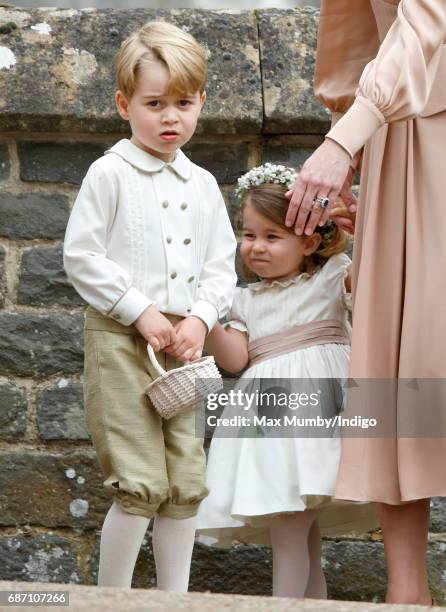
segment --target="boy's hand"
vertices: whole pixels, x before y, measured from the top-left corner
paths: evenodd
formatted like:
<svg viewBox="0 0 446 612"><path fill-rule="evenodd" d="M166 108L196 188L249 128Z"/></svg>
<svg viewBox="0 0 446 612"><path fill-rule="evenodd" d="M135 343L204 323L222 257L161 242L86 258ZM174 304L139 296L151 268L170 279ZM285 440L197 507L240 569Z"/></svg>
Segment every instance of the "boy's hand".
<svg viewBox="0 0 446 612"><path fill-rule="evenodd" d="M134 325L156 352L165 349L166 346L170 345L176 341L176 333L174 327L165 316L161 314L155 306L151 305L142 313L134 323Z"/></svg>
<svg viewBox="0 0 446 612"><path fill-rule="evenodd" d="M192 361L201 357L205 339L208 330L206 324L199 318L195 316L189 316L181 321L175 326L176 336L176 341L165 348L165 352L181 361Z"/></svg>

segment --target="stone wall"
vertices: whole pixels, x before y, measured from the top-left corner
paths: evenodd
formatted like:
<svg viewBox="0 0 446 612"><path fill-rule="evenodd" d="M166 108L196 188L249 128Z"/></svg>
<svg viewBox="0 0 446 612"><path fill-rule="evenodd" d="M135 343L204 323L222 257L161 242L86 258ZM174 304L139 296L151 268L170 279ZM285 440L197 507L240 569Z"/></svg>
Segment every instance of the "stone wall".
<svg viewBox="0 0 446 612"><path fill-rule="evenodd" d="M83 355L82 334L84 304L67 281L62 266L62 241L71 206L89 164L127 132L127 125L118 118L113 105L114 79L110 64L121 39L148 19L163 18L185 27L208 46L210 67L207 103L197 132L186 153L217 176L233 219L238 208L231 194L237 177L251 166L267 161L282 161L298 167L321 141L328 126L328 113L311 95L318 13L313 7L292 10L232 11L178 10L27 10L0 8L0 520L0 579L11 580L94 583L97 569L99 529L110 502L101 489L101 477L83 417L81 376ZM324 561L331 597L364 600L383 598L385 573L380 533L324 541ZM269 595L271 587L271 557L269 549L239 545L228 551L196 546L192 569L191 589ZM441 601L445 577L446 515L443 501L434 499L429 550L433 585ZM134 586L154 586L155 580L149 532L138 562Z"/></svg>

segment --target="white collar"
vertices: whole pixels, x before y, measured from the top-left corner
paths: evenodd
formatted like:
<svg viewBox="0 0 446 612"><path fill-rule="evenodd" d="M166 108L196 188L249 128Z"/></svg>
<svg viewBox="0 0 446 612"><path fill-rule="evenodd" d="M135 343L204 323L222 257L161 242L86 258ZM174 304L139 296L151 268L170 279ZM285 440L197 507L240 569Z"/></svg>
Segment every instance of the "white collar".
<svg viewBox="0 0 446 612"><path fill-rule="evenodd" d="M181 178L186 182L191 177L192 163L180 149L177 150L175 159L171 162L167 163L134 145L129 139L122 139L104 153L115 153L135 167L143 171L153 173L160 172L166 167L170 168Z"/></svg>
<svg viewBox="0 0 446 612"><path fill-rule="evenodd" d="M283 280L273 279L275 280L270 281L267 279L260 280L260 281L248 284L248 289L255 292L269 289L275 287L280 287L285 288L291 285L296 284L302 281L310 278L316 274L311 275L306 272L302 272L290 278Z"/></svg>

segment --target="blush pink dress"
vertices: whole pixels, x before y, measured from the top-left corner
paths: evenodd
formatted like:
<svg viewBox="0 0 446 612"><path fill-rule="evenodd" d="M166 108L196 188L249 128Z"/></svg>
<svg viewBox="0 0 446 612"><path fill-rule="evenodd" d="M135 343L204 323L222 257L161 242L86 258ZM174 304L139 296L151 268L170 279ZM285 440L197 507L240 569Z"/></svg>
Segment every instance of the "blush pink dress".
<svg viewBox="0 0 446 612"><path fill-rule="evenodd" d="M353 258L353 330L350 376L359 379L446 379L446 68L446 0L322 0L315 81L316 94L333 113L332 128L328 135L357 158L362 155L361 182ZM362 439L344 438L336 494L341 499L384 502L391 504L446 494L446 411L445 394L434 394L431 401L419 406L429 420L435 413L444 435L394 436ZM387 416L397 422L404 407L401 397L385 405ZM375 403L378 414L384 407Z"/></svg>

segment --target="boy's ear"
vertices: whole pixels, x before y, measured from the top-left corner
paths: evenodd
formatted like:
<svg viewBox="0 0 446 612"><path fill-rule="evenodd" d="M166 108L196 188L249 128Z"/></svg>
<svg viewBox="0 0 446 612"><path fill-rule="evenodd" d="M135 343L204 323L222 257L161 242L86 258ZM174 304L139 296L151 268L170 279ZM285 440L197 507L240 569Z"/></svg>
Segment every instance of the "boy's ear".
<svg viewBox="0 0 446 612"><path fill-rule="evenodd" d="M206 101L207 98L206 91L202 91L204 92L202 93L200 99L202 107Z"/></svg>
<svg viewBox="0 0 446 612"><path fill-rule="evenodd" d="M315 252L318 248L321 242L322 238L321 233L315 232L310 236L304 236L304 256L308 256Z"/></svg>
<svg viewBox="0 0 446 612"><path fill-rule="evenodd" d="M129 120L128 104L130 104L122 91L118 90L115 94L115 101L117 109L121 117L125 120Z"/></svg>

